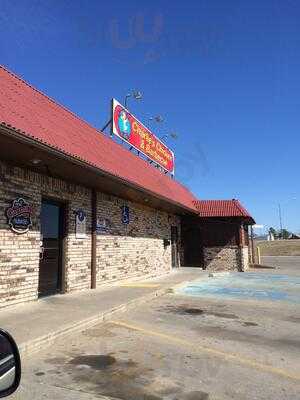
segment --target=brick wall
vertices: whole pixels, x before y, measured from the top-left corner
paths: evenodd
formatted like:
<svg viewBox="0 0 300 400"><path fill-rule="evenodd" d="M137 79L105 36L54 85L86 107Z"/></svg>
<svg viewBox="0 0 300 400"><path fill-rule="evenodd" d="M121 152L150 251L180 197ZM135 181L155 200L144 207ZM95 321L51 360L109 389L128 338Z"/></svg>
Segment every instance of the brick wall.
<svg viewBox="0 0 300 400"><path fill-rule="evenodd" d="M67 219L66 261L65 270L66 277L65 286L66 292L90 288L91 272L91 191L86 188L19 168L0 162L0 307L37 299L38 295L38 285L40 238L40 214L42 197L53 198L66 204ZM98 218L100 222L103 217L111 222L107 231L97 234L97 285L120 279L145 276L158 275L171 271L171 246L164 247L164 239L170 239L171 226L176 224L180 230L179 218L144 206L124 201L115 197L98 193ZM19 235L11 231L7 223L5 211L18 196L24 198L34 209L32 220L33 224L28 233ZM87 215L87 237L83 239L75 238L75 216L74 212L79 209L83 209ZM120 207L125 204L129 206L131 220L129 225L122 224Z"/></svg>
<svg viewBox="0 0 300 400"><path fill-rule="evenodd" d="M37 294L39 251L39 232L38 221L34 218L32 230L22 236L12 232L8 227L5 213L5 209L9 207L14 199L21 196L31 204L35 210L39 210L40 200L37 190L33 188L25 182L25 178L21 171L0 163L0 307L7 304L11 304L36 298ZM32 183L35 188L38 183L34 181Z"/></svg>
<svg viewBox="0 0 300 400"><path fill-rule="evenodd" d="M243 267L243 271L245 271L249 269L249 247L243 247L242 250L242 254L243 260L242 258Z"/></svg>
<svg viewBox="0 0 300 400"><path fill-rule="evenodd" d="M176 225L180 230L180 222L178 217L172 216L164 212L156 210L146 206L131 203L115 197L102 194L98 194L98 208L97 212L99 221L107 220L108 227L107 231L97 235L97 284L108 281L112 281L132 277L159 275L169 272L171 267L171 245L167 246L164 245L164 239L171 240L171 225ZM130 212L130 223L127 225L121 223L121 206L128 205Z"/></svg>
<svg viewBox="0 0 300 400"><path fill-rule="evenodd" d="M82 207L87 213L88 227L90 227L91 212L90 207L90 190L39 174L0 163L0 180L1 184L0 191L0 306L36 299L38 295L38 283L40 236L40 221L41 201L42 197L50 197L67 203L67 216L68 236L66 250L66 291L88 288L90 284L91 250L91 239L89 234L87 239L81 240L75 239L75 220L74 211ZM17 234L11 231L8 226L5 211L11 205L12 201L19 197L24 198L34 209L32 221L33 224L28 233L22 234Z"/></svg>

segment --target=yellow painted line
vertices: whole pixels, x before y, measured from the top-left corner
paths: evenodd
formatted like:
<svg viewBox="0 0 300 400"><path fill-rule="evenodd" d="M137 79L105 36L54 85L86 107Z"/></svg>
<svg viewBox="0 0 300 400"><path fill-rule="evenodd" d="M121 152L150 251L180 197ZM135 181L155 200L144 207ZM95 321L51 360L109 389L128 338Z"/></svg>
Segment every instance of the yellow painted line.
<svg viewBox="0 0 300 400"><path fill-rule="evenodd" d="M291 373L282 369L273 367L259 362L253 359L243 357L236 354L228 353L220 350L205 346L197 345L191 343L183 339L163 333L146 329L135 325L133 325L118 321L109 321L114 325L137 331L147 335L161 338L171 343L191 348L195 351L200 352L204 352L217 357L222 358L228 361L234 361L241 364L266 372L278 375L287 378L298 381L300 381L300 375Z"/></svg>
<svg viewBox="0 0 300 400"><path fill-rule="evenodd" d="M155 284L139 283L125 283L118 286L122 287L126 287L141 288L156 288L160 286L159 284Z"/></svg>

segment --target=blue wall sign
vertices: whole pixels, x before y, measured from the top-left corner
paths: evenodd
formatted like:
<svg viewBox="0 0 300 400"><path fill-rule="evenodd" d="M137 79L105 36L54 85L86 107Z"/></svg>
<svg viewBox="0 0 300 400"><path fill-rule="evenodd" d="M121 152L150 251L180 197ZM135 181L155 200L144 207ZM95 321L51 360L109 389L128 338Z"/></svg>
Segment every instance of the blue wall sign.
<svg viewBox="0 0 300 400"><path fill-rule="evenodd" d="M129 224L130 220L129 211L129 207L127 206L122 206L121 209L121 220L123 224Z"/></svg>
<svg viewBox="0 0 300 400"><path fill-rule="evenodd" d="M98 234L99 233L108 232L111 226L111 222L110 220L106 218L101 218L103 219L98 219L97 222L96 230Z"/></svg>

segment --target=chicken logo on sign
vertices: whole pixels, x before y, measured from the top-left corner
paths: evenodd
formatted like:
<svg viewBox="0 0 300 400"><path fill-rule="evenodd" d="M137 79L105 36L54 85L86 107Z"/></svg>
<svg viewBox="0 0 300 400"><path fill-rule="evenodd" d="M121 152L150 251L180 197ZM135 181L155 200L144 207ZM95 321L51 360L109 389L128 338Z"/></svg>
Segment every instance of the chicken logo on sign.
<svg viewBox="0 0 300 400"><path fill-rule="evenodd" d="M131 130L131 124L127 115L126 111L122 110L119 115L118 121L118 125L120 132L122 135L124 139L128 140L130 136Z"/></svg>
<svg viewBox="0 0 300 400"><path fill-rule="evenodd" d="M32 213L32 208L23 198L19 198L14 200L11 207L6 210L6 214L8 219L8 223L12 230L17 233L22 234L28 232L29 228L32 224L32 219L31 221Z"/></svg>

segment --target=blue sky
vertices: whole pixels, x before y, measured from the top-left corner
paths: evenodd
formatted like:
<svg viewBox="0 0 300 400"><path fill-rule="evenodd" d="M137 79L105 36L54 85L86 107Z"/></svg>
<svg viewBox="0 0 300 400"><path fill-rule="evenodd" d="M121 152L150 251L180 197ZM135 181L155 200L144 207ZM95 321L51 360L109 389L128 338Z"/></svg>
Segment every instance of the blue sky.
<svg viewBox="0 0 300 400"><path fill-rule="evenodd" d="M160 135L175 130L180 137L175 141L168 138L167 143L174 151L176 156L176 177L189 187L200 199L239 198L259 224L278 227L277 202L282 204L284 228L300 231L300 181L299 177L300 87L300 3L292 0L214 1L128 1L30 0L1 0L0 19L0 51L2 63L95 126L101 128L109 117L110 98L114 97L122 101L129 89L140 89L143 93L143 101L129 103L131 111ZM148 118L158 114L164 115L165 121L157 127Z"/></svg>

